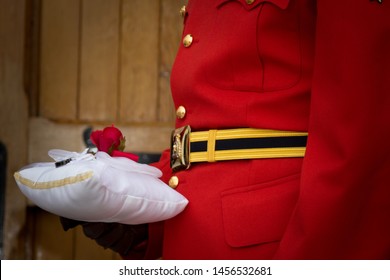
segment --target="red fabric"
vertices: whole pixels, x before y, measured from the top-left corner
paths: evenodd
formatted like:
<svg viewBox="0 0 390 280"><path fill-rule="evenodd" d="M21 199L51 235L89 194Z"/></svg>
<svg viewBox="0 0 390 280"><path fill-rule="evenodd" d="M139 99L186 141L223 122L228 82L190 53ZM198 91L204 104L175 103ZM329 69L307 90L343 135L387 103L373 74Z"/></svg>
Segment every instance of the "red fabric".
<svg viewBox="0 0 390 280"><path fill-rule="evenodd" d="M134 161L138 162L139 158L139 156L135 154L127 152L117 150L113 150L112 153L112 157L124 157Z"/></svg>
<svg viewBox="0 0 390 280"><path fill-rule="evenodd" d="M390 150L388 146L390 111L390 20L390 3L385 1L381 4L374 1L334 0L256 0L251 6L240 0L189 0L182 37L191 33L194 39L190 48L180 47L172 72L172 92L176 108L181 105L186 108L186 116L176 121L176 126L190 125L194 130L246 127L309 131L307 154L304 159L243 160L227 162L193 164L189 169L175 174L179 179L178 191L188 198L189 204L182 213L164 223L163 259L390 259ZM156 165L164 171L164 180L168 181L171 174L168 163L168 153L164 153L161 162ZM149 237L154 240L162 239L161 233Z"/></svg>
<svg viewBox="0 0 390 280"><path fill-rule="evenodd" d="M276 257L281 258L390 259L390 253L390 151L389 147L390 95L390 56L389 52L390 46L390 3L386 0L381 6L377 2L351 1L318 1L317 35L316 54L312 94L311 113L309 130L310 136L304 167L299 200ZM331 13L333 20L328 20Z"/></svg>

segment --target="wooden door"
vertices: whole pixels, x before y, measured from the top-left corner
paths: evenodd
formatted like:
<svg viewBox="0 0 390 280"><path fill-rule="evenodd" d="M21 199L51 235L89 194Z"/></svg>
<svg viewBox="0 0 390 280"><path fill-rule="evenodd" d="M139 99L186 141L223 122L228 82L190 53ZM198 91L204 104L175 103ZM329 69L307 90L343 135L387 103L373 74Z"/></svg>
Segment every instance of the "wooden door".
<svg viewBox="0 0 390 280"><path fill-rule="evenodd" d="M25 22L25 0L0 0L0 110L0 140L4 146L7 154L3 160L6 164L5 176L2 188L6 188L0 203L5 203L1 206L5 211L2 231L2 246L0 249L1 257L7 259L23 259L25 255L24 250L25 239L24 232L26 200L19 191L13 178L13 173L26 163L27 155L27 131L28 119L27 100L24 89L24 50L25 42L24 38Z"/></svg>

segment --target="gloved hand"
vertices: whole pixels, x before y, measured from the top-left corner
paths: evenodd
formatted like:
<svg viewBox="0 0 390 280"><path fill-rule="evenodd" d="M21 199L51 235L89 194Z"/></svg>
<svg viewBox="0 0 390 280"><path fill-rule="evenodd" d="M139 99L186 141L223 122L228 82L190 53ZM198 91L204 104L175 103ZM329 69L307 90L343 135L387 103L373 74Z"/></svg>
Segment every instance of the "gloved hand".
<svg viewBox="0 0 390 280"><path fill-rule="evenodd" d="M99 245L112 250L118 253L125 258L142 259L146 251L148 235L148 224L132 225L128 225L117 223L87 222L68 219L69 218L60 217L61 224L64 230L66 231L79 225L81 225L86 236L96 241Z"/></svg>

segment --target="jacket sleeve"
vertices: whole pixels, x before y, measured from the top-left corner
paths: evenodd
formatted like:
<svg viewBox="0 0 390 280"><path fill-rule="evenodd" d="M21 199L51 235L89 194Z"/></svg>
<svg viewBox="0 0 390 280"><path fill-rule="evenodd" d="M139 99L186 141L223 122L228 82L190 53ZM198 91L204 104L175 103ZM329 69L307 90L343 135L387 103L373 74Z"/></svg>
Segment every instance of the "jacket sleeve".
<svg viewBox="0 0 390 280"><path fill-rule="evenodd" d="M390 1L317 0L316 51L313 81L308 145L304 162L299 199L281 242L275 258L281 259L390 259L390 150L389 146L390 128Z"/></svg>

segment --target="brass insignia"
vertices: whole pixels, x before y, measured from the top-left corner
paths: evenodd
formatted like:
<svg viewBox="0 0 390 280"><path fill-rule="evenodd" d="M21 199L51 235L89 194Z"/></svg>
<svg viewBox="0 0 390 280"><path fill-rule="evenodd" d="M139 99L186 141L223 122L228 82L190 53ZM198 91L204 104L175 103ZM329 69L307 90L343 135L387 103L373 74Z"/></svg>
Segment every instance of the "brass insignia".
<svg viewBox="0 0 390 280"><path fill-rule="evenodd" d="M175 160L181 158L183 154L182 149L181 140L181 136L180 134L176 134L175 136L174 134L174 141L172 147L173 151L172 152L172 158Z"/></svg>
<svg viewBox="0 0 390 280"><path fill-rule="evenodd" d="M187 169L190 165L190 160L189 155L190 151L190 143L189 139L191 131L190 126L186 126L177 129L173 131L171 139L171 156L170 165L174 171L182 170L183 169Z"/></svg>
<svg viewBox="0 0 390 280"><path fill-rule="evenodd" d="M377 0L378 3L382 4L382 0ZM370 0L371 2L376 0Z"/></svg>

